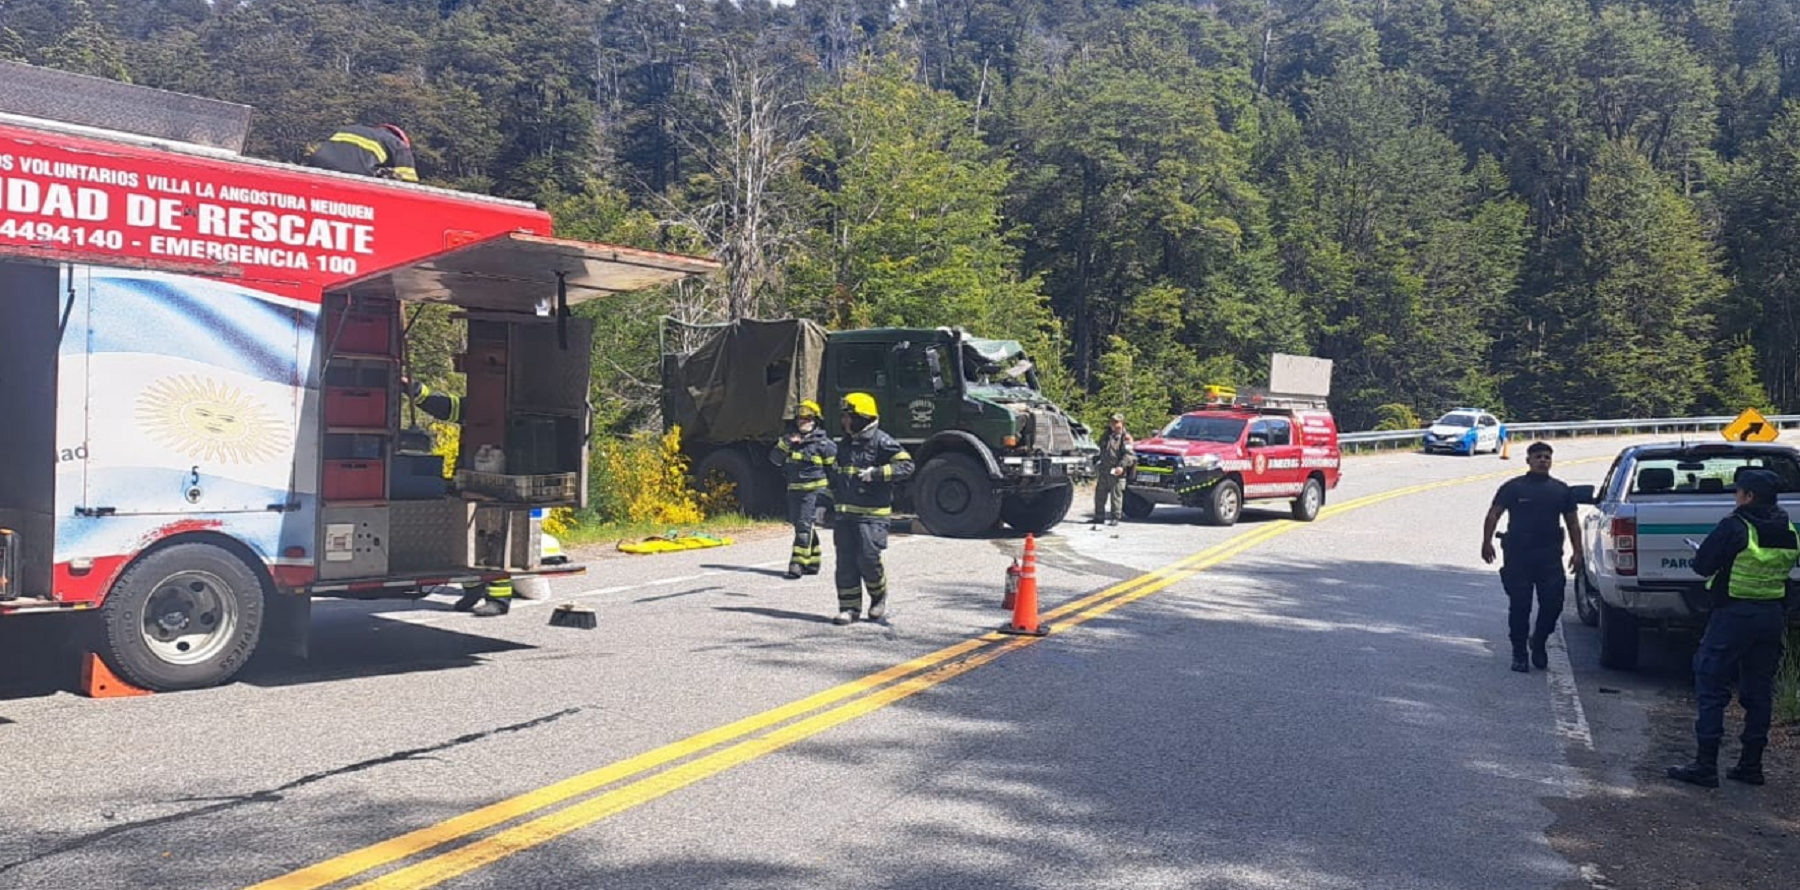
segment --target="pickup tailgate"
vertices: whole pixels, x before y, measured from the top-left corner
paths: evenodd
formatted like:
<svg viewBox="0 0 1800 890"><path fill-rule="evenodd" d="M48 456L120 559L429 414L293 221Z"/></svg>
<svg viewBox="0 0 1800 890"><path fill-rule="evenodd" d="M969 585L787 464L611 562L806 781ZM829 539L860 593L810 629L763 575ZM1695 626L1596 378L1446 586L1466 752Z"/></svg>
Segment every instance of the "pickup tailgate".
<svg viewBox="0 0 1800 890"><path fill-rule="evenodd" d="M1733 497L1694 496L1648 497L1640 494L1634 497L1638 556L1638 582L1693 582L1704 580L1689 567L1695 551L1686 541L1702 542L1719 521L1736 509ZM1792 514L1800 507L1800 498L1782 497L1779 502ZM1800 579L1799 569L1794 578Z"/></svg>

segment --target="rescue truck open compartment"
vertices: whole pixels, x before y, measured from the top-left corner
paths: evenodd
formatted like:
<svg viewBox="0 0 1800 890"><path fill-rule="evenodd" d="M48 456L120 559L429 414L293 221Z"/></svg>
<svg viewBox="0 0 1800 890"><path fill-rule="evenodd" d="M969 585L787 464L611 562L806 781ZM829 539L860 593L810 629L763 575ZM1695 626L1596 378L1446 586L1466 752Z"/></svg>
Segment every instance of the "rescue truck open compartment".
<svg viewBox="0 0 1800 890"><path fill-rule="evenodd" d="M672 257L514 233L464 245L416 264L376 275L325 293L320 320L322 428L318 579L323 582L445 571L538 569L539 532L528 520L532 507L586 506L592 322L568 311L584 301L678 279L709 266ZM467 336L453 363L466 382L460 406L454 494L444 492L441 459L402 445L402 431L414 415L400 386L403 332L415 306L426 302L455 306ZM477 466L478 455L497 448L504 460L500 468Z"/></svg>
<svg viewBox="0 0 1800 890"><path fill-rule="evenodd" d="M0 389L0 475L0 528L13 532L0 537L0 606L22 599L50 598L56 463L56 413L58 330L62 302L58 299L59 269L53 266L0 261Z"/></svg>

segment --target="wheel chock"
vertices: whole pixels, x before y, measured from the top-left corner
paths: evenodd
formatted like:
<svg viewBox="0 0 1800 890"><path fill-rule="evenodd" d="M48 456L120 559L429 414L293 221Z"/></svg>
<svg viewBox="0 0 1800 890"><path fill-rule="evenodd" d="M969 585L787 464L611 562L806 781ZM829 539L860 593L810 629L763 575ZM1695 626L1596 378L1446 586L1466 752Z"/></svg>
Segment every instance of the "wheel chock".
<svg viewBox="0 0 1800 890"><path fill-rule="evenodd" d="M119 678L96 653L89 652L84 654L82 666L82 693L91 698L111 698L144 696L154 694L149 690L135 686Z"/></svg>

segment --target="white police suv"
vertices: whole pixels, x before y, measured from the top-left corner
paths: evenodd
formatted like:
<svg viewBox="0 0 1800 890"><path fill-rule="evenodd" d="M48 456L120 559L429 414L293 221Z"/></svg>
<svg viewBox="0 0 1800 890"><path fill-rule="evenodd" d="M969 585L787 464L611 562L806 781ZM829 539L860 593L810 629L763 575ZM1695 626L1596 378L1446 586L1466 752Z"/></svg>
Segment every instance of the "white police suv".
<svg viewBox="0 0 1800 890"><path fill-rule="evenodd" d="M1438 419L1427 429L1423 439L1424 450L1429 453L1436 452L1471 455L1484 451L1499 453L1508 434L1505 425L1488 412L1473 408L1455 408Z"/></svg>

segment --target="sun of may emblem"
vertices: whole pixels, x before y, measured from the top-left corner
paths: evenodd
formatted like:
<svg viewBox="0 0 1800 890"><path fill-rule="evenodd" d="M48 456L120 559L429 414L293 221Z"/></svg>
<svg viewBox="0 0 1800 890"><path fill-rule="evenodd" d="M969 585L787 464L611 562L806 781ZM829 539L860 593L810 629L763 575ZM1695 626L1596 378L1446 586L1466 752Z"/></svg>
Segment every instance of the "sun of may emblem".
<svg viewBox="0 0 1800 890"><path fill-rule="evenodd" d="M149 435L164 445L196 459L237 464L256 463L278 454L281 448L282 425L261 406L242 391L210 379L185 375L160 379L146 388L138 400L136 416Z"/></svg>

